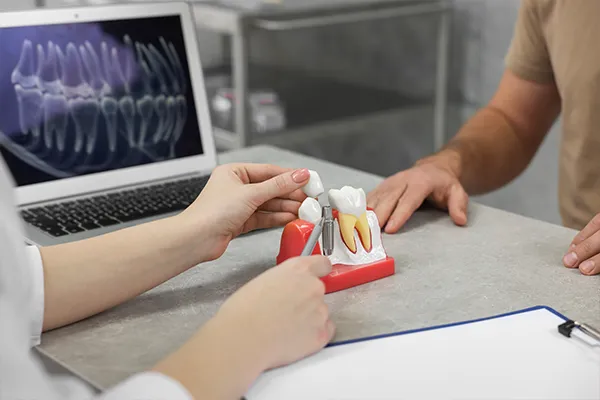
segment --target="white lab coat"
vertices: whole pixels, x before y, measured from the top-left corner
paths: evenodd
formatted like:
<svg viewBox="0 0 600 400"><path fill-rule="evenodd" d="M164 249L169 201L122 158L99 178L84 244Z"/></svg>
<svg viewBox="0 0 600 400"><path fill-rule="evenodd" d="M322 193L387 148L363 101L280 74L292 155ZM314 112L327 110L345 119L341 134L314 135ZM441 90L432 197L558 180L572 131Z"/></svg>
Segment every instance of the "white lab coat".
<svg viewBox="0 0 600 400"><path fill-rule="evenodd" d="M0 155L0 400L82 400L91 399L114 400L189 400L193 398L186 389L176 381L164 375L153 372L143 372L133 376L96 397L86 385L74 378L55 378L49 375L30 348L40 343L44 308L44 283L42 262L39 251L35 246L25 246L23 239L23 227L14 203L14 183L3 160Z"/></svg>

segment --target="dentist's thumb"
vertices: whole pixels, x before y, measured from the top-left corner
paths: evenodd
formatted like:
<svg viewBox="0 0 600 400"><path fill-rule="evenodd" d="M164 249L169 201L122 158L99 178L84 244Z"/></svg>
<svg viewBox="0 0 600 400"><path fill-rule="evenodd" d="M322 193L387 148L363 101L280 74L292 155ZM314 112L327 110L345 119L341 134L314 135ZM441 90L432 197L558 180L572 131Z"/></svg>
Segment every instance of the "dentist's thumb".
<svg viewBox="0 0 600 400"><path fill-rule="evenodd" d="M272 199L287 195L304 186L308 181L310 177L309 169L298 169L293 171L283 173L273 177L260 183L255 184L253 188L253 198L257 203L262 204Z"/></svg>

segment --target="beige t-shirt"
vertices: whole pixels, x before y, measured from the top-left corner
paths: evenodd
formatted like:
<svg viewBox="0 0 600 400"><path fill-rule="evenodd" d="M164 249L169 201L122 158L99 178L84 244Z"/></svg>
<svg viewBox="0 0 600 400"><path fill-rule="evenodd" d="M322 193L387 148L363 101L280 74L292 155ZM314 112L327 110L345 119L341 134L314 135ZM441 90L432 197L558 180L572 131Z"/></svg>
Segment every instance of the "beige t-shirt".
<svg viewBox="0 0 600 400"><path fill-rule="evenodd" d="M582 229L600 210L600 0L523 0L521 5L513 39L506 58L506 67L524 79L545 83L555 82L560 94L562 107L562 136L560 152L559 187L559 197L560 211L564 225L576 229Z"/></svg>

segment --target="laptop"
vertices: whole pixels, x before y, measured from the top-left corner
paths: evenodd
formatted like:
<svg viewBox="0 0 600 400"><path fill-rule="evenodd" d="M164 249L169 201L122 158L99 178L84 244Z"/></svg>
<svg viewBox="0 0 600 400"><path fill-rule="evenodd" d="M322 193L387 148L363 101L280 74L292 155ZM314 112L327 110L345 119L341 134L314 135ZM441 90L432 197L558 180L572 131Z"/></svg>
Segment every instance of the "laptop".
<svg viewBox="0 0 600 400"><path fill-rule="evenodd" d="M15 180L17 204L25 222L26 239L28 243L44 246L83 239L175 214L186 208L202 190L216 164L216 154L194 24L189 4L169 2L163 3L112 5L76 8L44 9L0 14L0 152Z"/></svg>

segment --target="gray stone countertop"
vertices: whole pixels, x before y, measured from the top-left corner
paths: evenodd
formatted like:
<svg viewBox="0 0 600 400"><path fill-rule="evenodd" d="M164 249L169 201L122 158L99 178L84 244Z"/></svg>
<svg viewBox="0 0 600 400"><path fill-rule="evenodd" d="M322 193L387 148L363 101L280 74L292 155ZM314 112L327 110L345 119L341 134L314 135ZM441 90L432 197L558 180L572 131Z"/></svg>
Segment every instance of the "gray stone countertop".
<svg viewBox="0 0 600 400"><path fill-rule="evenodd" d="M570 318L581 320L600 327L600 276L588 277L562 266L561 259L576 231L476 204L470 204L468 227L456 227L444 212L429 209L418 211L397 235L384 235L384 246L397 263L394 276L326 296L337 330L336 341L485 317L538 305L549 306ZM151 367L158 361L183 343L215 313L224 300L243 284L273 266L282 230L277 229L247 235L234 240L223 257L216 261L198 266L131 301L88 319L44 334L40 350L98 387L109 387L135 373ZM327 189L350 185L369 191L381 181L380 177L271 147L261 146L220 155L220 162L266 162L292 167L307 167L318 171Z"/></svg>

